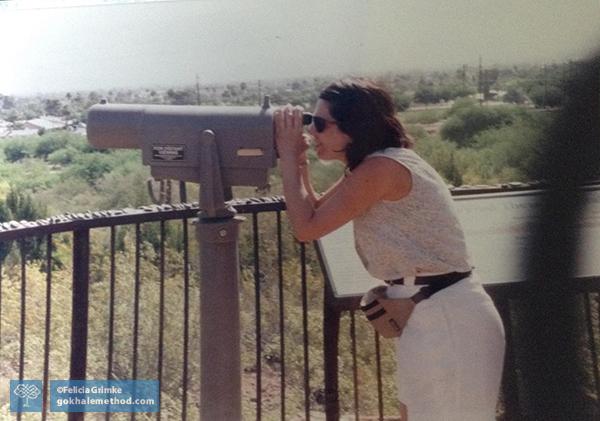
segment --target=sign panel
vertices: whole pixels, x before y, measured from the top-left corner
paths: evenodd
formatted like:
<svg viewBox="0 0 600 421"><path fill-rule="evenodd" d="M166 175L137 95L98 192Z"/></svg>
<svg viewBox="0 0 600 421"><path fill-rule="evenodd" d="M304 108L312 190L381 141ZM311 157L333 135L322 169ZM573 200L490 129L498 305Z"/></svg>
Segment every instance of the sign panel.
<svg viewBox="0 0 600 421"><path fill-rule="evenodd" d="M504 283L523 280L525 258L529 242L528 219L534 212L537 205L536 198L542 191L484 194L455 197L455 203L459 218L464 230L470 255L479 277L484 284ZM319 240L325 267L337 297L361 295L379 282L367 273L355 251L352 224L350 223L333 232ZM594 186L586 189L587 205L580 226L579 251L576 276L600 276L600 186Z"/></svg>

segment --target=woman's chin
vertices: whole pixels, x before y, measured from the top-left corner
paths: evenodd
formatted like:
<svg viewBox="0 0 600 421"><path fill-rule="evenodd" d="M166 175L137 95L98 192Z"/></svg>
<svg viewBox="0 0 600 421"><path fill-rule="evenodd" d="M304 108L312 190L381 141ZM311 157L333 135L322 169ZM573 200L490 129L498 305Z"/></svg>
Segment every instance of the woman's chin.
<svg viewBox="0 0 600 421"><path fill-rule="evenodd" d="M328 157L327 154L323 153L323 151L319 149L317 149L316 154L319 160L322 161L331 161L331 157Z"/></svg>
<svg viewBox="0 0 600 421"><path fill-rule="evenodd" d="M332 165L336 162L334 160L328 159L319 159L319 163L326 166Z"/></svg>
<svg viewBox="0 0 600 421"><path fill-rule="evenodd" d="M318 157L319 162L325 165L329 165L333 164L336 160L335 159L323 154L317 154L317 159Z"/></svg>

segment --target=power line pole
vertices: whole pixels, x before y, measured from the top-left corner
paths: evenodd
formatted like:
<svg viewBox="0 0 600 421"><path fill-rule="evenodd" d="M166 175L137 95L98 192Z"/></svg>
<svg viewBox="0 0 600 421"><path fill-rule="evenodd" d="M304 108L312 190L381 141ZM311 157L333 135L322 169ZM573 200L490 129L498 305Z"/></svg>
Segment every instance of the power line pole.
<svg viewBox="0 0 600 421"><path fill-rule="evenodd" d="M545 63L543 66L543 77L544 89L543 102L543 106L544 110L547 106L548 90L548 81L547 66Z"/></svg>
<svg viewBox="0 0 600 421"><path fill-rule="evenodd" d="M482 58L480 54L479 58L478 79L478 94L480 95L479 100L480 105L482 106L483 104L484 96L485 98L483 83L484 85L483 78Z"/></svg>
<svg viewBox="0 0 600 421"><path fill-rule="evenodd" d="M261 84L261 80L258 80L258 105L261 106L262 104L262 92L261 88L262 88Z"/></svg>
<svg viewBox="0 0 600 421"><path fill-rule="evenodd" d="M201 102L200 97L200 92L199 77L197 73L196 75L196 89L197 101L197 105L200 105Z"/></svg>

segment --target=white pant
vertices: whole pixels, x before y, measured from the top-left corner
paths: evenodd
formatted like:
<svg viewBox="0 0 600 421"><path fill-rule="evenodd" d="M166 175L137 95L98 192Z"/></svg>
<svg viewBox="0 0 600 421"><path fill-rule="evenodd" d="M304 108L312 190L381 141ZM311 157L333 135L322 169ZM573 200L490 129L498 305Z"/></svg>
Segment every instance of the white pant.
<svg viewBox="0 0 600 421"><path fill-rule="evenodd" d="M505 343L502 322L492 301L478 281L471 276L435 294L417 305L407 324L401 337L396 340L398 399L407 406L409 421L493 421L501 382ZM399 298L413 295L420 287L392 286L387 294Z"/></svg>

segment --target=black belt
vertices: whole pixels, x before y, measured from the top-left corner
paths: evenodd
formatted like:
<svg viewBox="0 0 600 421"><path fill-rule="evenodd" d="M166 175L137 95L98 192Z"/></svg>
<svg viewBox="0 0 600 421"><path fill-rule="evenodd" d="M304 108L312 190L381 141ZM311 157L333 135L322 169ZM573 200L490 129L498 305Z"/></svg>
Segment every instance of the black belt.
<svg viewBox="0 0 600 421"><path fill-rule="evenodd" d="M415 285L425 285L413 296L411 298L415 303L419 302L430 297L441 290L450 286L471 275L471 271L466 272L452 272L440 275L424 276L417 276L414 281ZM399 279L389 280L384 281L389 285L404 285L404 278Z"/></svg>

